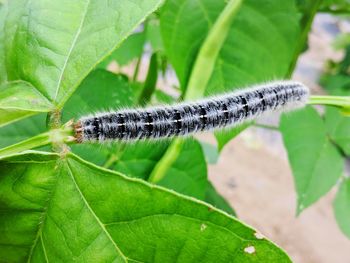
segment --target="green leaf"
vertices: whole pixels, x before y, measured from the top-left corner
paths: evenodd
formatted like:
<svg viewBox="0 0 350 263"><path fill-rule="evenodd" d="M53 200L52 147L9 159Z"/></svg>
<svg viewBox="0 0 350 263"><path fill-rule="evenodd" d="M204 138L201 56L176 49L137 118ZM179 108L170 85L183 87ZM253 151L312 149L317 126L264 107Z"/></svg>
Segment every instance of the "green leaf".
<svg viewBox="0 0 350 263"><path fill-rule="evenodd" d="M102 62L97 66L100 68L106 68L110 62L116 60L120 66L126 65L134 59L135 59L141 56L143 52L143 48L145 43L145 36L144 32L139 32L141 33L136 33L131 35L108 57Z"/></svg>
<svg viewBox="0 0 350 263"><path fill-rule="evenodd" d="M63 120L67 121L72 118L77 119L83 115L93 113L100 111L105 111L109 108L116 109L133 105L136 98L134 96L127 79L123 76L112 73L103 69L98 69L93 71L86 77L72 97L67 102L63 110Z"/></svg>
<svg viewBox="0 0 350 263"><path fill-rule="evenodd" d="M321 77L320 84L332 95L350 96L350 79L349 75L340 74L332 75L328 75L326 74Z"/></svg>
<svg viewBox="0 0 350 263"><path fill-rule="evenodd" d="M191 140L185 143L178 158L168 171L164 177L158 184L182 193L188 195L204 200L208 183L207 178L207 171L205 159L201 147L199 143ZM118 161L115 166L115 169L129 176L140 178L147 180L158 161L161 159L169 144L167 143L145 142L147 143L138 143L134 145L127 146L124 152L118 159Z"/></svg>
<svg viewBox="0 0 350 263"><path fill-rule="evenodd" d="M229 142L237 136L244 130L248 127L249 127L250 123L246 123L230 129L217 132L214 133L218 143L218 151L221 152L228 142Z"/></svg>
<svg viewBox="0 0 350 263"><path fill-rule="evenodd" d="M217 59L215 67L207 88L207 93L215 94L241 87L278 78L284 78L289 71L289 67L293 59L294 52L299 34L299 17L294 0L279 1L271 0L258 1L252 0L245 0L234 20L226 40ZM184 0L168 0L162 9L161 16L161 31L166 53L178 76L182 89L186 89L187 84L195 60L200 47L216 19L226 5L226 1L212 1L200 0L196 1ZM233 136L229 132L216 136L221 150L240 130L233 130Z"/></svg>
<svg viewBox="0 0 350 263"><path fill-rule="evenodd" d="M138 1L118 0L108 0L96 1L84 0L51 2L49 6L45 0L30 1L26 0L10 0L9 7L5 28L6 62L7 76L9 80L23 79L29 82L49 100L54 103L60 108L72 94L81 82L96 65L116 48L135 28L148 15L158 8L163 0L142 0Z"/></svg>
<svg viewBox="0 0 350 263"><path fill-rule="evenodd" d="M298 196L298 204L297 211L298 213L315 202L332 188L342 174L344 163L343 159L337 148L331 143L328 137L326 127L322 119L313 108L309 107L302 110L285 115L282 117L280 129L282 133L285 146L287 150L290 164L292 169Z"/></svg>
<svg viewBox="0 0 350 263"><path fill-rule="evenodd" d="M54 106L32 86L28 83L23 81L14 81L12 82L7 82L0 85L0 127L24 118L35 114L41 112L46 112L50 111Z"/></svg>
<svg viewBox="0 0 350 263"><path fill-rule="evenodd" d="M211 94L229 90L249 84L284 77L292 60L295 44L299 31L298 21L299 17L294 0L279 1L271 0L258 1L252 0L245 0L242 5L232 25L228 36L218 58L211 80L207 89ZM201 44L216 19L226 4L226 1L207 1L171 0L166 2L161 14L161 30L166 52L180 80L181 86L185 88L195 58ZM255 60L261 63L252 63L252 53Z"/></svg>
<svg viewBox="0 0 350 263"><path fill-rule="evenodd" d="M325 121L329 134L329 135L334 142L344 151L346 155L350 155L350 117L342 115L338 108L327 107L325 117Z"/></svg>
<svg viewBox="0 0 350 263"><path fill-rule="evenodd" d="M5 34L0 34L0 84L7 80L7 76L5 63L3 63L5 60L5 48L4 46ZM7 12L7 6L2 3L0 3L0 32L4 32L4 30L5 20Z"/></svg>
<svg viewBox="0 0 350 263"><path fill-rule="evenodd" d="M285 253L266 239L257 239L255 230L244 225L236 219L208 205L157 186L148 184L140 180L127 177L117 173L101 169L70 154L63 158L53 154L31 152L23 155L17 155L0 162L0 253L4 262L29 262L56 261L69 262L73 261L84 262L130 261L147 262L187 261L196 262L291 262Z"/></svg>
<svg viewBox="0 0 350 263"><path fill-rule="evenodd" d="M147 39L150 43L154 51L164 51L164 47L160 30L160 23L159 19L155 18L152 18L147 21L146 32Z"/></svg>
<svg viewBox="0 0 350 263"><path fill-rule="evenodd" d="M350 238L350 220L349 222L350 214L350 178L345 178L342 182L339 189L333 204L334 211L337 222L340 228L347 237Z"/></svg>

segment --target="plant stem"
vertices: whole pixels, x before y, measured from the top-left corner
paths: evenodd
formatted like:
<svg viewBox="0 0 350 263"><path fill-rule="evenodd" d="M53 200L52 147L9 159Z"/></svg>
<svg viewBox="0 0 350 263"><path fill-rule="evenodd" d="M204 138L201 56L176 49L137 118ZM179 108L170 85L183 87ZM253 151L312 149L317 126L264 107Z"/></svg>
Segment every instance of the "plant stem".
<svg viewBox="0 0 350 263"><path fill-rule="evenodd" d="M289 70L286 76L286 78L290 78L292 75L296 66L299 56L303 51L308 38L308 35L312 25L315 16L323 0L313 0L315 1L310 1L309 12L305 13L301 21L302 31L299 38L291 64L289 68Z"/></svg>
<svg viewBox="0 0 350 263"><path fill-rule="evenodd" d="M0 150L0 158L9 155L36 148L50 144L50 134L51 133L47 132L38 135L26 140L20 142L1 149Z"/></svg>
<svg viewBox="0 0 350 263"><path fill-rule="evenodd" d="M279 131L279 128L275 126L267 125L265 124L253 123L254 126L260 128L267 129L275 131Z"/></svg>
<svg viewBox="0 0 350 263"><path fill-rule="evenodd" d="M114 165L115 162L118 161L118 156L115 154L111 154L107 160L103 165L103 167L108 169L113 165Z"/></svg>
<svg viewBox="0 0 350 263"><path fill-rule="evenodd" d="M224 10L223 10L213 26L210 31L202 46L201 47L194 65L184 98L184 100L201 98L204 94L206 88L211 76L214 69L215 63L218 55L221 49L228 34L231 25L233 20L241 5L242 0L231 0L226 6Z"/></svg>
<svg viewBox="0 0 350 263"><path fill-rule="evenodd" d="M148 181L155 183L157 183L163 178L167 171L174 162L176 161L184 143L184 141L180 139L175 139L170 145L160 161L156 165L148 179Z"/></svg>
<svg viewBox="0 0 350 263"><path fill-rule="evenodd" d="M17 153L36 148L44 146L51 144L55 145L55 144L59 145L73 141L73 132L70 121L61 128L50 130L50 131L35 136L28 139L9 146L4 148L0 149L0 158L9 155Z"/></svg>
<svg viewBox="0 0 350 263"><path fill-rule="evenodd" d="M133 82L137 81L137 79L139 71L142 58L142 54L138 59L136 64L132 80L133 80Z"/></svg>
<svg viewBox="0 0 350 263"><path fill-rule="evenodd" d="M138 104L143 105L147 104L150 100L153 93L156 87L157 80L158 76L158 58L157 53L153 53L150 59L150 61L147 75L142 92L141 93L138 100Z"/></svg>
<svg viewBox="0 0 350 263"><path fill-rule="evenodd" d="M208 83L212 74L218 54L221 49L228 34L232 22L242 3L242 0L231 0L226 6L219 16L215 23L208 34L198 53L184 97L185 100L190 100L197 99L203 96ZM162 158L156 165L149 177L148 181L155 183L159 182L165 175L167 171L177 159L180 154L183 144L183 140L179 139L175 139L168 148Z"/></svg>
<svg viewBox="0 0 350 263"><path fill-rule="evenodd" d="M342 109L343 112L349 114L350 110L350 97L348 96L311 96L308 103L310 105L324 105L337 107Z"/></svg>

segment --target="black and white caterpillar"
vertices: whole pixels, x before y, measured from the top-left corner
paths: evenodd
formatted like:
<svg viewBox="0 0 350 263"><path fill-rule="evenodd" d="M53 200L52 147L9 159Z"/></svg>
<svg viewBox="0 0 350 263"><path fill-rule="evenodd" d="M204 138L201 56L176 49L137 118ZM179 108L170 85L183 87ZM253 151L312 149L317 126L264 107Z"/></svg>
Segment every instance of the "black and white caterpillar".
<svg viewBox="0 0 350 263"><path fill-rule="evenodd" d="M285 81L269 83L238 91L193 102L185 102L178 104L167 106L163 106L135 109L125 109L118 111L101 113L86 117L82 117L75 125L75 137L78 142L84 142L93 141L98 142L116 140L124 141L137 140L159 139L177 136L184 136L203 131L209 131L228 127L232 127L245 121L253 119L264 113L276 111L286 111L302 107L306 104L309 96L309 89L299 82Z"/></svg>

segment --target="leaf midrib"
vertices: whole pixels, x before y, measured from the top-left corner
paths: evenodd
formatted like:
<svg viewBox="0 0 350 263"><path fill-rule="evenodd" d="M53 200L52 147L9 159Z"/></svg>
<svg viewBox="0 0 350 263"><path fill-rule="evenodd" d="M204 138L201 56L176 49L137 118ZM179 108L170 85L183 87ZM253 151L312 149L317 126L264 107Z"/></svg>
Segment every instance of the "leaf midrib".
<svg viewBox="0 0 350 263"><path fill-rule="evenodd" d="M88 10L88 8L90 4L90 0L87 0L86 6L79 26L75 35L73 41L69 50L65 61L63 66L61 70L61 74L60 75L57 83L55 97L54 96L54 101L56 101L58 96L64 74L70 58L74 48L80 35Z"/></svg>

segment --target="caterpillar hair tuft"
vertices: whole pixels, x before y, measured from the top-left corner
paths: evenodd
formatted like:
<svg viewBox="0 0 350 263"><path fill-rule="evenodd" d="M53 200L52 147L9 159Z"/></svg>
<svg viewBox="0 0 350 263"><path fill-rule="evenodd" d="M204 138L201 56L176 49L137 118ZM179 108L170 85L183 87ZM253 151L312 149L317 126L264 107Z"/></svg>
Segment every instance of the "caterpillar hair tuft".
<svg viewBox="0 0 350 263"><path fill-rule="evenodd" d="M301 83L292 81L283 81L264 84L226 94L205 99L193 102L185 102L173 105L134 109L125 109L113 112L109 112L101 113L86 117L82 117L74 126L76 140L80 143L92 141L97 142L116 140L123 141L157 139L179 136L184 136L203 131L209 131L228 127L232 127L245 121L253 119L263 114L275 111L286 111L299 108L305 106L309 96L309 89Z"/></svg>

